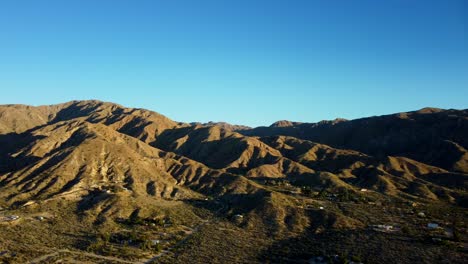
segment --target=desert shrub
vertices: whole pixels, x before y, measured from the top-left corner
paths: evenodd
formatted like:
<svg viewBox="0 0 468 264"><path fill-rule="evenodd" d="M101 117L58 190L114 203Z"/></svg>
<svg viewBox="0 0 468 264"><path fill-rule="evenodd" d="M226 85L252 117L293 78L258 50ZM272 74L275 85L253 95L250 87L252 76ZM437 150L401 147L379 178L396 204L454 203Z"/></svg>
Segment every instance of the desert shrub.
<svg viewBox="0 0 468 264"><path fill-rule="evenodd" d="M152 250L156 253L160 253L158 252L162 251L162 246L161 244L157 244L152 246Z"/></svg>
<svg viewBox="0 0 468 264"><path fill-rule="evenodd" d="M86 249L87 251L92 252L102 252L104 249L106 245L105 245L104 241L100 240L98 240L90 244Z"/></svg>
<svg viewBox="0 0 468 264"><path fill-rule="evenodd" d="M413 232L415 231L408 226L406 225L402 227L401 230L404 234L410 235L414 235L415 232Z"/></svg>
<svg viewBox="0 0 468 264"><path fill-rule="evenodd" d="M353 255L351 258L351 261L356 262L362 262L362 260L361 256L357 255Z"/></svg>
<svg viewBox="0 0 468 264"><path fill-rule="evenodd" d="M459 228L454 227L453 230L453 241L458 242L462 241L461 240L461 237L459 232L458 229Z"/></svg>
<svg viewBox="0 0 468 264"><path fill-rule="evenodd" d="M111 239L111 233L105 232L101 232L103 233L99 233L98 238L98 240L100 240L104 242L105 244L109 242Z"/></svg>
<svg viewBox="0 0 468 264"><path fill-rule="evenodd" d="M345 202L350 201L350 195L348 190L346 189L345 189L340 192L338 197L341 202Z"/></svg>
<svg viewBox="0 0 468 264"><path fill-rule="evenodd" d="M146 250L152 249L152 241L150 240L146 240L142 242L141 242L139 247L141 248L139 249Z"/></svg>
<svg viewBox="0 0 468 264"><path fill-rule="evenodd" d="M307 196L311 196L312 192L310 187L308 186L304 186L301 190L302 195Z"/></svg>
<svg viewBox="0 0 468 264"><path fill-rule="evenodd" d="M321 190L318 195L318 198L324 199L326 198L328 193L326 189L325 188Z"/></svg>

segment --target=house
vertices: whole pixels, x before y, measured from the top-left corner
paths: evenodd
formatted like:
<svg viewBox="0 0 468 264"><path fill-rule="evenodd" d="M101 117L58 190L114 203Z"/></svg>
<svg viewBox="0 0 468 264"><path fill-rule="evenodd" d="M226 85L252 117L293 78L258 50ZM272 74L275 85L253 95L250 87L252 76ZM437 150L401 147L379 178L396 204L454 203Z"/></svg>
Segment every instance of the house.
<svg viewBox="0 0 468 264"><path fill-rule="evenodd" d="M384 225L381 224L377 225L372 225L371 227L375 228L374 229L374 230L379 231L393 231L394 229L395 228L391 225Z"/></svg>
<svg viewBox="0 0 468 264"><path fill-rule="evenodd" d="M388 231L393 230L393 226L389 225L380 225L381 227L380 228Z"/></svg>
<svg viewBox="0 0 468 264"><path fill-rule="evenodd" d="M8 218L12 221L19 219L19 216L15 215L10 216Z"/></svg>
<svg viewBox="0 0 468 264"><path fill-rule="evenodd" d="M0 216L0 222L9 222L14 221L19 219L20 217L16 215L12 215L8 216Z"/></svg>
<svg viewBox="0 0 468 264"><path fill-rule="evenodd" d="M427 226L429 229L435 229L439 228L439 225L436 223L428 223Z"/></svg>

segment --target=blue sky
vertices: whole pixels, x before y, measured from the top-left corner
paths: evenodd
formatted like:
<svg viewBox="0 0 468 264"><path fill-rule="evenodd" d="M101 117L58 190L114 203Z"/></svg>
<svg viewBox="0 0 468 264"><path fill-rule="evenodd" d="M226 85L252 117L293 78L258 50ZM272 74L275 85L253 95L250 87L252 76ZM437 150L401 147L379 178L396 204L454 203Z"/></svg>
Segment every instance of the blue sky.
<svg viewBox="0 0 468 264"><path fill-rule="evenodd" d="M11 0L0 2L0 104L17 103L37 105L58 103L76 99L97 99L154 110L178 121L223 121L254 126L267 125L281 119L312 122L338 117L353 118L419 109L426 106L446 108L468 108L468 3L463 0L390 0L386 1L364 0L283 1L275 0L196 0L146 0L77 0L61 1Z"/></svg>

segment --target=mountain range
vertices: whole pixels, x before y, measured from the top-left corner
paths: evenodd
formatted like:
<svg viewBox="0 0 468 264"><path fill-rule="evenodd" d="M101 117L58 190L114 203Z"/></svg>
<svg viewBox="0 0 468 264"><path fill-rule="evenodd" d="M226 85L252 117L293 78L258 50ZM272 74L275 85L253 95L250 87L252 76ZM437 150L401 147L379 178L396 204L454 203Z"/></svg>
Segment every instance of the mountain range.
<svg viewBox="0 0 468 264"><path fill-rule="evenodd" d="M173 218L174 226L181 214L190 212L192 218L208 222L205 215L232 224L239 234L249 235L256 231L265 235L264 248L237 259L239 263L256 261L291 262L311 259L319 253L304 252L300 255L259 253L274 249L272 238L283 241L309 233L320 234L329 230L361 230L369 226L370 220L351 213L345 207L352 201L357 208L379 204L438 204L466 214L468 180L468 110L426 108L416 111L350 120L340 119L315 123L305 123L283 120L266 127L253 128L221 122L197 123L177 122L155 112L143 109L128 108L112 103L90 100L48 106L0 105L0 208L25 217L33 213L57 215L59 208L70 206L71 215L93 227L115 229L120 220L132 218L147 219L154 218L156 209ZM213 255L187 255L192 240L173 239L187 242L173 251L169 245L165 249L167 262L190 260L202 262L208 259L214 262L233 261L234 256L213 259ZM28 250L18 250L12 242L4 251L16 251L17 261L29 261L45 252L37 249L28 255ZM456 262L463 258L465 253L452 253L452 261ZM76 249L83 250L82 245L96 238L89 238L76 245ZM361 253L370 262L380 260L365 253ZM411 262L410 252L407 258L402 254L402 263ZM175 205L188 206L180 211L173 209ZM309 208L315 203L328 205ZM198 231L195 224L191 233ZM2 237L6 246L8 238ZM56 215L53 221L61 221ZM201 246L210 244L204 241Z"/></svg>

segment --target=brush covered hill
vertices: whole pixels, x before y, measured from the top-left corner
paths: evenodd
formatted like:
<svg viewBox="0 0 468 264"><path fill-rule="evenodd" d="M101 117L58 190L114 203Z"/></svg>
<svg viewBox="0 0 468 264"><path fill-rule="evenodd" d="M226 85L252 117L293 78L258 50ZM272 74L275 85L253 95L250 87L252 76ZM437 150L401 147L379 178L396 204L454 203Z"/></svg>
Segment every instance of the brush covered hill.
<svg viewBox="0 0 468 264"><path fill-rule="evenodd" d="M144 233L147 227L172 216L171 223L179 228L159 230L153 235L173 233L167 241L168 252L184 241L198 241L193 232L215 237L222 231L236 230L237 236L221 235L226 243L235 243L256 233L259 245L271 246L272 240L283 240L308 234L316 235L343 230L364 230L373 216L364 217L345 208L351 203L361 204L363 213L368 202L441 204L454 208L466 207L468 182L468 156L467 152L468 110L424 109L420 111L346 121L342 119L312 124L284 121L278 122L269 127L251 128L220 123L180 123L152 111L124 107L116 104L98 101L74 101L48 106L0 105L0 211L4 209L25 214L59 215L63 208L71 208L64 217L76 217L76 223L89 223L81 232L94 227L98 230L112 230L112 236L120 237L131 228ZM116 244L89 245L89 239L69 246L82 250L81 243L108 255L119 254L111 250ZM205 247L199 251L200 262L216 259L211 241L203 241ZM237 262L285 261L280 259L260 260L253 256L266 248L251 247L251 255ZM140 247L143 256L152 247L142 243L129 246ZM196 252L192 250L177 253L182 260L187 252ZM169 262L175 262L171 254L167 253ZM206 220L207 216L216 217L216 221ZM16 229L4 233L11 237ZM19 223L17 232L25 232ZM19 243L9 243L12 249Z"/></svg>

